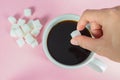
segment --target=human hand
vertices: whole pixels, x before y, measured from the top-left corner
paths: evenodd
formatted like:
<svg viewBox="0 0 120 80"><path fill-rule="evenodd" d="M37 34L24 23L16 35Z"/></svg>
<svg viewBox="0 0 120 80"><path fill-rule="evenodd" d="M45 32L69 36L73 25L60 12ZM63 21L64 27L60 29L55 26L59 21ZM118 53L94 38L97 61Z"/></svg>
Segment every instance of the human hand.
<svg viewBox="0 0 120 80"><path fill-rule="evenodd" d="M91 27L90 31L95 38L91 38L86 36L78 36L72 39L71 38L71 43L74 45L78 45L84 48L94 52L98 54L106 57L114 61L119 62L120 62L120 7L115 7L113 8L104 9L96 10L88 10L84 11L84 12L81 17L78 23L77 28L79 30L83 30L85 28L86 24L90 23Z"/></svg>

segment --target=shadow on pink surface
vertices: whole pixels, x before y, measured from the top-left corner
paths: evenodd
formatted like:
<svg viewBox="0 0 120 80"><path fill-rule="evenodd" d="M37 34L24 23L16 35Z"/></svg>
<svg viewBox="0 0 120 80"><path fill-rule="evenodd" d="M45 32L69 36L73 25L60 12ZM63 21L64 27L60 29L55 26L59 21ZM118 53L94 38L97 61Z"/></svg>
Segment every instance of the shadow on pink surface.
<svg viewBox="0 0 120 80"><path fill-rule="evenodd" d="M40 33L37 38L37 39L40 45L41 42L42 44L42 37L45 27L46 29L45 25L49 19L49 16L51 15L46 15L40 18L36 18L34 19L39 19L43 27L42 28L40 31Z"/></svg>

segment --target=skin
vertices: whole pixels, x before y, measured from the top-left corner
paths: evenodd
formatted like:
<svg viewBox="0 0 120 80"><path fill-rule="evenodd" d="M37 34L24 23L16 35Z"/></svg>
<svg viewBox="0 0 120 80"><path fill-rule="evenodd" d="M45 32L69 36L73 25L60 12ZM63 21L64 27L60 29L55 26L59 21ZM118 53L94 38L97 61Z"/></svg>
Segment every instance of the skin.
<svg viewBox="0 0 120 80"><path fill-rule="evenodd" d="M77 30L81 30L80 31L84 29L86 25L86 24L90 23L91 27L90 31L95 38L91 38L86 36L76 36L76 37L71 39L71 44L80 46L84 48L94 52L98 54L99 55L106 57L114 61L119 62L120 62L120 6L118 6L116 7L103 9L95 10L89 10L89 9L83 12L83 13L77 25Z"/></svg>

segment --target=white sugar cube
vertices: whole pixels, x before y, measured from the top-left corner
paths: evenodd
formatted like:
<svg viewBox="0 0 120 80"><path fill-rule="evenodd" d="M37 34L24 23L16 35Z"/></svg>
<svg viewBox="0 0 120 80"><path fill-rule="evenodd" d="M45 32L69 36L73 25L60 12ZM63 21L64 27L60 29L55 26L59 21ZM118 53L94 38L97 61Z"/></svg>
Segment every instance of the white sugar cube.
<svg viewBox="0 0 120 80"><path fill-rule="evenodd" d="M17 24L13 24L10 32L11 37L19 37L17 36L18 32L17 34L16 32L19 27L19 25Z"/></svg>
<svg viewBox="0 0 120 80"><path fill-rule="evenodd" d="M33 29L31 32L32 35L36 37L39 35L40 31L39 29Z"/></svg>
<svg viewBox="0 0 120 80"><path fill-rule="evenodd" d="M26 21L23 19L19 19L17 23L19 26L23 26L24 25Z"/></svg>
<svg viewBox="0 0 120 80"><path fill-rule="evenodd" d="M15 29L19 27L19 25L17 24L13 24L12 27L13 28Z"/></svg>
<svg viewBox="0 0 120 80"><path fill-rule="evenodd" d="M11 29L10 34L11 37L17 37L16 34L15 30L13 29Z"/></svg>
<svg viewBox="0 0 120 80"><path fill-rule="evenodd" d="M24 33L27 33L31 31L31 28L26 24L25 24L22 26L21 27Z"/></svg>
<svg viewBox="0 0 120 80"><path fill-rule="evenodd" d="M24 36L24 33L21 29L18 24L13 24L11 29L10 34L12 37L19 37L20 38Z"/></svg>
<svg viewBox="0 0 120 80"><path fill-rule="evenodd" d="M17 24L13 24L11 29L17 30L15 29L19 28L19 25Z"/></svg>
<svg viewBox="0 0 120 80"><path fill-rule="evenodd" d="M32 13L31 9L27 8L28 9L24 9L24 14L27 18L28 17L32 15Z"/></svg>
<svg viewBox="0 0 120 80"><path fill-rule="evenodd" d="M26 37L24 37L27 44L32 44L32 41L33 43L35 39L34 38L30 33L29 33L24 36Z"/></svg>
<svg viewBox="0 0 120 80"><path fill-rule="evenodd" d="M8 20L11 24L15 24L16 22L16 18L12 16L10 16L9 18L8 16Z"/></svg>
<svg viewBox="0 0 120 80"><path fill-rule="evenodd" d="M33 48L37 46L38 46L38 42L39 41L35 40L34 41L31 45Z"/></svg>
<svg viewBox="0 0 120 80"><path fill-rule="evenodd" d="M90 30L90 23L86 25L86 27L89 31Z"/></svg>
<svg viewBox="0 0 120 80"><path fill-rule="evenodd" d="M18 37L20 38L24 36L24 33L20 28L19 26L18 29L17 27L15 31L17 36Z"/></svg>
<svg viewBox="0 0 120 80"><path fill-rule="evenodd" d="M39 29L39 31L42 27L42 26L39 20L35 20L34 22L33 20L33 26L35 29Z"/></svg>
<svg viewBox="0 0 120 80"><path fill-rule="evenodd" d="M81 35L80 31L79 30L75 30L70 34L73 39L75 37Z"/></svg>
<svg viewBox="0 0 120 80"><path fill-rule="evenodd" d="M22 47L25 43L23 39L21 38L17 40L16 41L19 47Z"/></svg>
<svg viewBox="0 0 120 80"><path fill-rule="evenodd" d="M33 20L29 20L27 24L31 29L35 28L33 26Z"/></svg>

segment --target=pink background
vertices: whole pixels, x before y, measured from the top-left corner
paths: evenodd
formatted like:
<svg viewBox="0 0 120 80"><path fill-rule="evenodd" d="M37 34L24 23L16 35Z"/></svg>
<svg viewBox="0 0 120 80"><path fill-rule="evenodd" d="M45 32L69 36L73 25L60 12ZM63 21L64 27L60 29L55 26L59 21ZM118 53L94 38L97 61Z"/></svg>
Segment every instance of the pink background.
<svg viewBox="0 0 120 80"><path fill-rule="evenodd" d="M44 31L46 24L51 20L57 16L60 15L68 13L79 14L79 15L86 9L90 9L94 8L95 9L111 7L116 6L120 4L120 0L0 0L0 80L120 80L120 63L116 63L109 60L105 58L101 57L97 55L97 57L98 57L104 61L108 66L108 69L103 73L99 73L86 66L82 68L76 69L65 69L57 66L50 62L45 55L42 49L42 42L41 44L42 35ZM28 7L32 8L33 12L33 16L29 18L33 19L38 18L44 26L39 36L38 37L40 44L39 46L35 48L31 48L30 46L26 45L20 49L16 43L14 38L10 37L10 33L9 35L11 24L7 21L8 16L14 16L17 18L24 17L23 14L23 10L26 8L30 8Z"/></svg>

